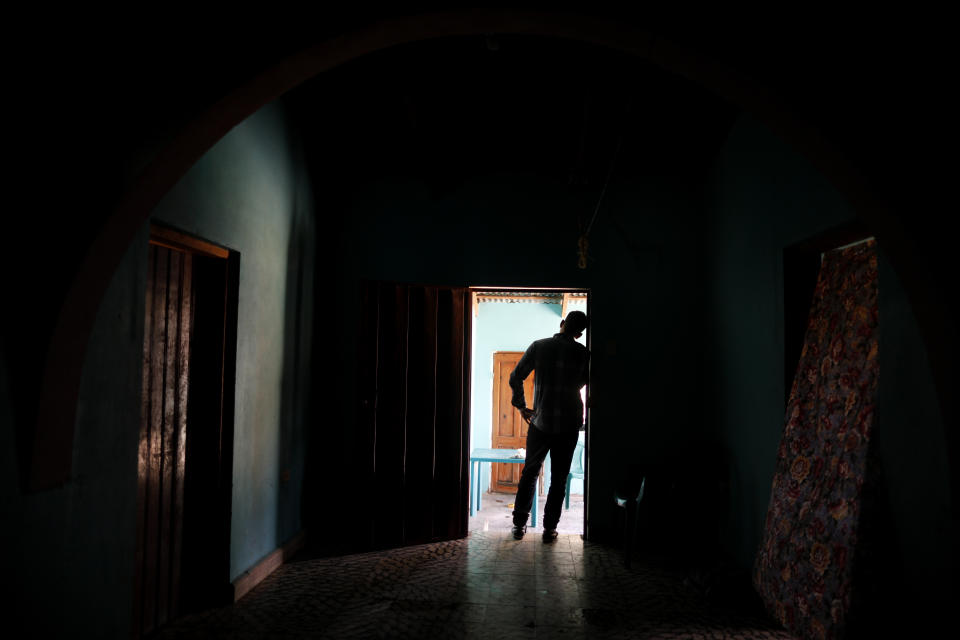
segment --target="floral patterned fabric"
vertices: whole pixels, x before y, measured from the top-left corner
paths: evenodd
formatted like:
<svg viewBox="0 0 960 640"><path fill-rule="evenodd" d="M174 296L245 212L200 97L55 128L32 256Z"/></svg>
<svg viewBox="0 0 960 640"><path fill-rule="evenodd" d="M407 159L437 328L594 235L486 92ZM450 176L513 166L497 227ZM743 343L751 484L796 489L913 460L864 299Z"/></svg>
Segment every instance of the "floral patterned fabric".
<svg viewBox="0 0 960 640"><path fill-rule="evenodd" d="M805 340L787 408L784 433L780 445L763 538L754 569L754 585L769 610L789 631L803 638L843 638L851 603L852 571L867 460L867 451L873 423L878 372L877 256L874 240L824 255L812 304Z"/></svg>

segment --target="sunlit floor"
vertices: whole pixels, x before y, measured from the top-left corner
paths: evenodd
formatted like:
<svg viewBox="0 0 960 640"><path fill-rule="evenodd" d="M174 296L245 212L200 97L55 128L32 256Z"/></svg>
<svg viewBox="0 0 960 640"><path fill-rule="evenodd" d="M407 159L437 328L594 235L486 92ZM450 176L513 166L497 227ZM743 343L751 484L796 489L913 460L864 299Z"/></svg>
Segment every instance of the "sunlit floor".
<svg viewBox="0 0 960 640"><path fill-rule="evenodd" d="M515 496L503 493L484 493L482 497L481 510L469 518L469 531L503 531L512 529L512 506ZM582 534L584 518L584 495L571 494L570 508L564 510L557 528L559 534ZM546 499L544 494L538 498L538 521L535 529L528 520L528 532L540 534L543 529L543 511Z"/></svg>
<svg viewBox="0 0 960 640"><path fill-rule="evenodd" d="M583 541L580 535L562 535L554 544L543 544L540 535L528 535L519 542L507 531L473 532L465 539L339 557L317 558L308 556L283 565L236 604L179 620L159 631L158 638L386 638L506 640L516 638L790 638L747 602L732 597L730 588L707 591L692 584L685 572L651 558L637 558L628 570L618 549Z"/></svg>

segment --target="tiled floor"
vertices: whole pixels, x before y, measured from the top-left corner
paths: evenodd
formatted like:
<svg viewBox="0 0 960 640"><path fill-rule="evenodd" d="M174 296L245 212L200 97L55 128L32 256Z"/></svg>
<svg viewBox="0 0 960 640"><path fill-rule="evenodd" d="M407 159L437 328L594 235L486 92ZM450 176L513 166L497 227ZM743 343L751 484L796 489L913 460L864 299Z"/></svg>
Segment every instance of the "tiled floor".
<svg viewBox="0 0 960 640"><path fill-rule="evenodd" d="M553 545L544 545L537 534L516 542L506 531L472 532L466 539L342 557L308 559L285 564L235 605L182 619L160 631L158 638L481 638L488 640L528 638L790 638L757 612L732 605L691 586L682 573L652 561L635 562L631 569L625 568L618 550L583 541L578 535L563 535Z"/></svg>
<svg viewBox="0 0 960 640"><path fill-rule="evenodd" d="M514 496L502 493L483 493L481 508L474 516L469 517L469 530L481 532L494 531L504 531L512 528L512 516ZM557 529L560 534L582 534L584 519L584 500L583 495L572 494L570 501L570 508L563 510ZM538 524L535 531L542 534L543 511L546 499L545 495L538 498ZM528 531L534 531L533 527L528 523Z"/></svg>

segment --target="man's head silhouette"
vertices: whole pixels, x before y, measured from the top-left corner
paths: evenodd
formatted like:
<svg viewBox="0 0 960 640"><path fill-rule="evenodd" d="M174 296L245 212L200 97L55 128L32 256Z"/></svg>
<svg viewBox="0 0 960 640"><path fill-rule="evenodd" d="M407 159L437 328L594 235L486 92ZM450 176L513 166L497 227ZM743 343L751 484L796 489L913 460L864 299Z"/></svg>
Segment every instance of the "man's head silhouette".
<svg viewBox="0 0 960 640"><path fill-rule="evenodd" d="M588 325L588 316L582 311L575 310L570 312L565 319L561 321L561 332L568 334L575 338L579 338Z"/></svg>

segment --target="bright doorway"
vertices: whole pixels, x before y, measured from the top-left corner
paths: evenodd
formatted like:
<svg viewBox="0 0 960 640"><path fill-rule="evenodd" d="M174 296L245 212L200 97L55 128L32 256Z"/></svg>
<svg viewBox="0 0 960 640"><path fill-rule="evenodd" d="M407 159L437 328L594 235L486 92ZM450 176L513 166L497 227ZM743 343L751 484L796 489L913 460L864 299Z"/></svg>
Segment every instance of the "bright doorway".
<svg viewBox="0 0 960 640"><path fill-rule="evenodd" d="M561 320L572 310L584 311L589 315L589 291L581 289L545 289L509 287L489 288L471 288L472 309L470 450L487 449L518 449L524 447L528 426L520 417L520 412L509 404L512 394L508 382L509 376L522 354L533 341L551 336L559 331ZM470 466L472 493L471 500L480 504L469 512L469 531L493 531L510 529L516 488L522 466L522 458L510 463L485 462ZM585 533L588 412L586 386L582 391L585 429L580 433L580 444L571 467L570 490L558 527L559 532L565 534L581 534ZM537 486L537 530L542 527L543 510L550 481L551 461L548 455ZM531 405L536 371L525 382L525 395ZM577 341L589 347L589 334L586 330Z"/></svg>

